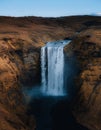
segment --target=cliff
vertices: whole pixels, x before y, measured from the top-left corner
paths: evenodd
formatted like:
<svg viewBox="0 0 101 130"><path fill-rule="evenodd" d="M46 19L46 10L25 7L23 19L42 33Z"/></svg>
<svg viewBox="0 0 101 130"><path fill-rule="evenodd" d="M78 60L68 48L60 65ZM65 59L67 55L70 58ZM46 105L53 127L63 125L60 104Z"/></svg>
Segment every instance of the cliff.
<svg viewBox="0 0 101 130"><path fill-rule="evenodd" d="M101 44L100 40L101 30L101 17L80 16L74 17L47 18L35 17L25 17L21 18L11 17L0 17L0 124L0 130L18 130L16 129L23 130L34 130L35 126L35 122L34 117L27 114L27 109L28 107L26 103L22 89L24 87L31 87L36 84L40 83L40 47L44 45L48 41L50 41L70 38L74 40L73 41L70 46L72 52L76 55L78 59L78 63L81 69L80 74L75 81L77 84L77 89L78 91L76 100L74 102L74 107L73 111L75 116L80 123L86 126L92 130L99 130L100 126L100 111L101 113L100 104L100 90L101 82L100 84L101 76L100 60L101 54Z"/></svg>
<svg viewBox="0 0 101 130"><path fill-rule="evenodd" d="M101 27L97 28L95 27L93 27L86 30L79 34L77 38L73 40L73 42L71 46L73 47L73 50L79 62L80 68L80 74L76 80L76 83L78 87L78 91L77 96L74 102L74 109L73 107L74 114L79 122L90 129L91 130L101 130L101 119L100 115L101 111L101 104L100 106L101 98L101 59L101 38L100 40L101 34ZM85 36L85 34L88 34L88 36Z"/></svg>
<svg viewBox="0 0 101 130"><path fill-rule="evenodd" d="M100 27L94 26L90 27L90 26L86 29L79 32L75 35L73 39L69 45L65 47L65 51L68 53L76 56L79 69L80 72L79 72L78 76L75 77L75 81L76 89L77 92L73 100L72 105L72 111L74 115L79 123L85 126L91 130L101 130L101 116L100 118L101 108L100 104L101 100L101 61L101 26L97 25Z"/></svg>

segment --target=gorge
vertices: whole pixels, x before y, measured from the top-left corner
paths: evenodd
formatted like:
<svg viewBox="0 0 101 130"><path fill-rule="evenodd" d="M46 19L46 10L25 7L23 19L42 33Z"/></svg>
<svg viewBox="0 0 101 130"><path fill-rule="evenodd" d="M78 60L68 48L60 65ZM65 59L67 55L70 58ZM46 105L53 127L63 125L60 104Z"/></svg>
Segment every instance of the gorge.
<svg viewBox="0 0 101 130"><path fill-rule="evenodd" d="M101 111L101 104L100 106L101 98L101 45L101 17L85 16L71 16L69 17L52 18L30 17L0 17L0 130L35 130L35 128L38 130L47 129L60 130L63 128L74 130L76 128L82 130L87 128L90 130L101 130L101 119L100 115ZM57 72L60 75L60 72L63 72L63 67L61 68L57 65L59 58L62 64L63 62L63 55L65 60L65 83L61 80L64 74L63 73L56 80L54 78ZM57 47L56 44L63 39L66 40L71 40L71 42L63 48L58 48L63 43L58 43ZM45 64L41 64L41 48L44 48L42 54L45 61L44 56L48 57L54 61L46 60ZM42 93L42 95L35 95L36 91L36 85ZM61 84L66 84L66 91L59 89ZM40 87L41 81L41 76L43 77L43 86L45 87ZM47 52L49 55L46 56L44 52L45 50L49 50ZM56 86L52 88L49 87L53 84L56 84ZM53 72L54 67L59 68L59 72L56 68ZM54 52L55 48L58 53L58 54ZM44 72L41 74L41 68ZM51 45L51 49L47 48ZM61 53L63 49L64 55ZM47 68L45 73L45 68ZM56 41L55 45L54 41ZM57 90L54 92L53 90Z"/></svg>
<svg viewBox="0 0 101 130"><path fill-rule="evenodd" d="M76 122L76 121L73 117L71 110L71 105L70 105L75 93L76 88L74 83L72 83L74 80L75 76L77 76L79 68L78 70L76 63L76 62L74 57L69 55L67 51L67 56L66 53L64 51L64 47L69 45L68 44L72 41L70 40L61 40L59 41L47 42L45 46L41 48L41 86L30 90L30 92L25 91L27 92L25 93L32 97L32 99L30 103L30 107L29 112L34 115L36 120L37 124L36 130L68 130L66 129L75 130L75 129L82 130L88 130L82 126Z"/></svg>

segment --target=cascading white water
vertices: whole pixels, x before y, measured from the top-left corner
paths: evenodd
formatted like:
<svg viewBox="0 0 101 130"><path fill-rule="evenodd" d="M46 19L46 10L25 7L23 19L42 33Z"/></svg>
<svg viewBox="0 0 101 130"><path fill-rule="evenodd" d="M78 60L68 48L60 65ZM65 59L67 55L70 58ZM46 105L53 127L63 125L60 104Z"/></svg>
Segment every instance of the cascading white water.
<svg viewBox="0 0 101 130"><path fill-rule="evenodd" d="M42 92L47 95L60 96L65 95L64 80L64 54L63 50L65 45L66 45L71 41L64 40L63 41L49 42L45 46L41 48L41 69L42 73L41 71L42 81Z"/></svg>
<svg viewBox="0 0 101 130"><path fill-rule="evenodd" d="M45 92L46 88L47 84L46 86L47 82L46 77L46 47L42 47L41 50L41 69L42 73L41 71L42 83L42 87L44 90Z"/></svg>

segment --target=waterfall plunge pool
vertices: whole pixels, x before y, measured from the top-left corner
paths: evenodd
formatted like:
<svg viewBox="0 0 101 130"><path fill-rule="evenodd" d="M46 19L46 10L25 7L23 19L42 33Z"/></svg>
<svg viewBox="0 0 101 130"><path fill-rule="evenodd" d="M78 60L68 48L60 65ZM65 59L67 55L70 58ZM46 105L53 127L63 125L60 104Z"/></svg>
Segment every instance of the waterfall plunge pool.
<svg viewBox="0 0 101 130"><path fill-rule="evenodd" d="M76 66L76 61L74 57L71 57L65 56L64 51L64 46L70 43L70 41L65 40L61 40L63 41L49 42L45 45L47 46L42 47L41 50L41 70L42 84L40 88L40 86L34 87L30 90L25 92L30 98L28 113L30 115L34 115L36 120L36 130L83 130L87 130L87 129L78 124L74 118L71 111L71 100L70 100L75 92L74 76L75 78L76 74L77 76L78 70Z"/></svg>

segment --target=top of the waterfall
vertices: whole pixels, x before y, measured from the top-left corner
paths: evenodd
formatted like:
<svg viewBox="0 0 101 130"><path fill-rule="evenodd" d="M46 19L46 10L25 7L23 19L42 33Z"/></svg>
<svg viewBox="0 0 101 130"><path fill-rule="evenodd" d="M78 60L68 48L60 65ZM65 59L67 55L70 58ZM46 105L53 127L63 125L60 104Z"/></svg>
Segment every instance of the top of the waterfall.
<svg viewBox="0 0 101 130"><path fill-rule="evenodd" d="M58 40L60 41L47 42L46 46L49 47L61 47L59 46L63 47L68 44L69 44L71 40Z"/></svg>

